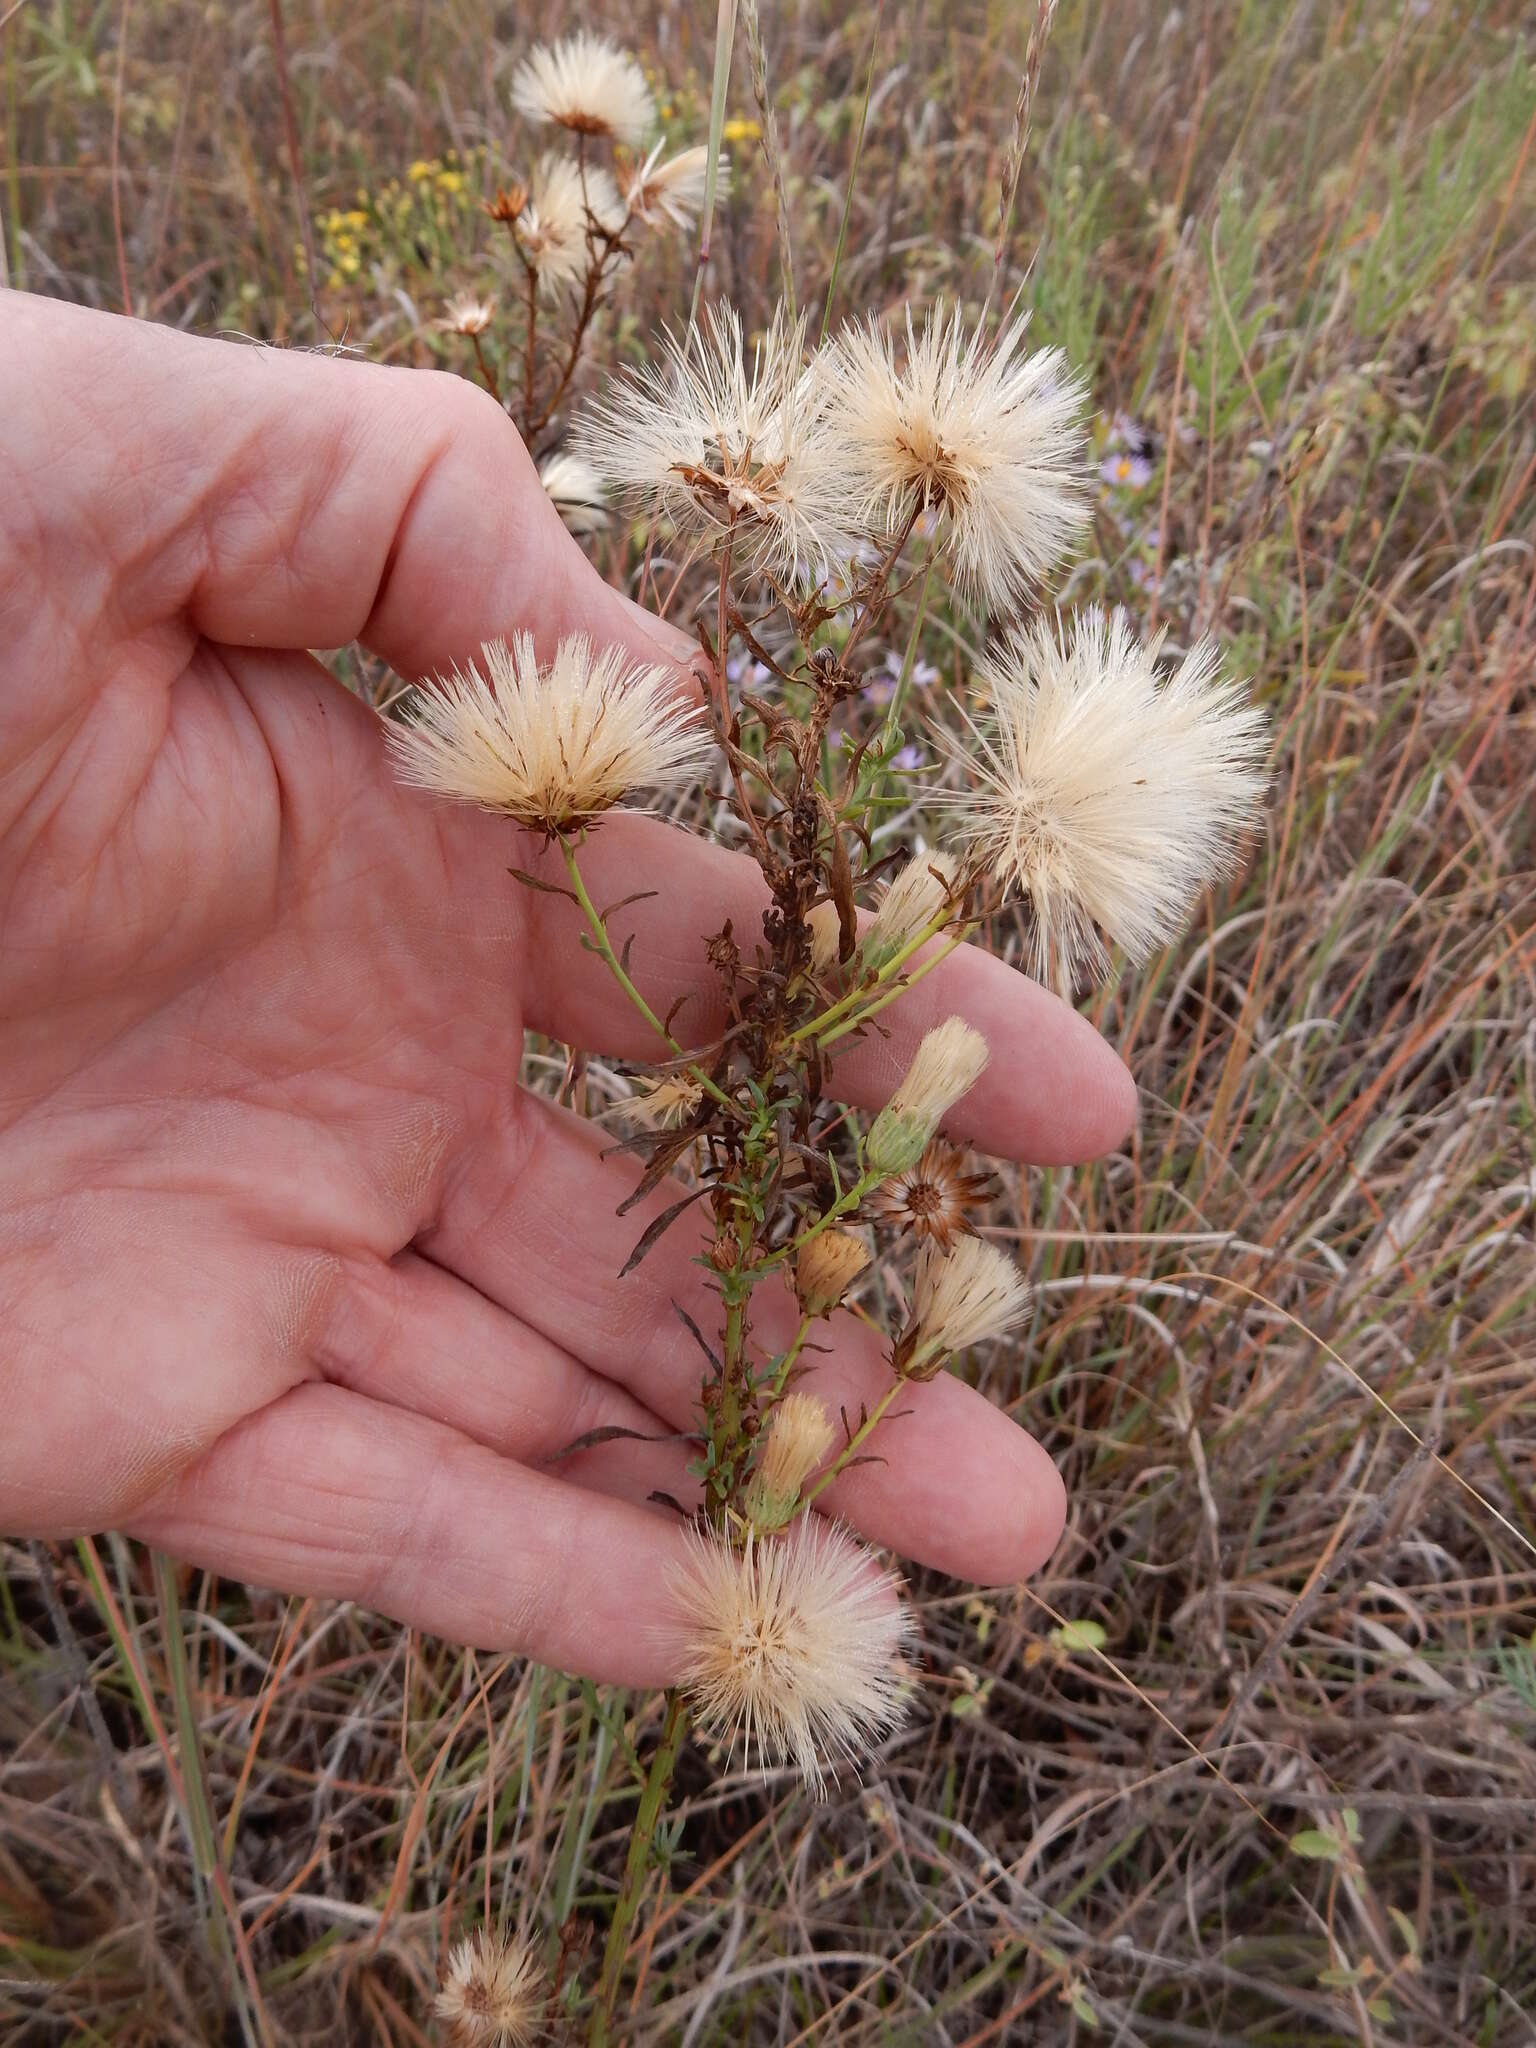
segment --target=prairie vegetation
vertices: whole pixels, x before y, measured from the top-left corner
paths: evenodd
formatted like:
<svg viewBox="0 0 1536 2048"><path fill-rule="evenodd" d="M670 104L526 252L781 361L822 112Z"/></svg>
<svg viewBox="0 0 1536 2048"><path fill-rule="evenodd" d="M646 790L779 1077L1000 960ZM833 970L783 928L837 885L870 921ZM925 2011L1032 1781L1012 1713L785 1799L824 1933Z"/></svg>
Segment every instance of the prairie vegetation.
<svg viewBox="0 0 1536 2048"><path fill-rule="evenodd" d="M1001 278L1090 384L1099 469L1092 532L1069 583L1185 646L1213 634L1273 721L1273 786L1252 859L1176 946L1090 1003L1142 1090L1135 1141L1094 1167L1004 1173L986 1227L1033 1283L1032 1323L975 1366L988 1394L1049 1445L1071 1488L1067 1536L1035 1582L985 1590L914 1576L923 1683L908 1726L830 1800L685 1748L669 1895L634 1922L635 2038L666 2042L1528 2042L1536 2025L1536 905L1529 784L1536 751L1536 76L1518 6L1238 1L1179 9L1072 4L1048 42ZM483 1915L528 1914L548 1955L610 1913L656 1707L406 1633L362 1612L181 1575L106 1541L4 1549L0 1619L0 2032L16 2042L422 2042L450 1941ZM34 1L4 14L1 173L8 282L194 328L482 375L474 349L438 323L454 293L507 294L488 202L516 176L507 85L529 44L571 25L608 29L641 52L668 138L704 139L714 64L714 10L313 1L267 6ZM704 285L760 330L782 290L781 215L801 306L836 272L834 319L940 297L977 309L990 286L1029 10L920 0L844 8L808 0L762 13L783 189L770 174L744 37L735 52L723 134L731 159ZM645 356L660 325L687 320L697 238L668 234L615 284L575 383ZM907 739L942 777L925 725L981 644L981 618L934 605L908 678ZM586 543L616 581L648 573L644 533L617 517ZM943 830L920 795L881 826L890 846ZM528 1075L558 1088L564 1048L531 1044ZM1016 957L1024 935L1005 912L991 942ZM371 692L387 681L344 655L346 679ZM594 1103L628 1085L593 1061Z"/></svg>

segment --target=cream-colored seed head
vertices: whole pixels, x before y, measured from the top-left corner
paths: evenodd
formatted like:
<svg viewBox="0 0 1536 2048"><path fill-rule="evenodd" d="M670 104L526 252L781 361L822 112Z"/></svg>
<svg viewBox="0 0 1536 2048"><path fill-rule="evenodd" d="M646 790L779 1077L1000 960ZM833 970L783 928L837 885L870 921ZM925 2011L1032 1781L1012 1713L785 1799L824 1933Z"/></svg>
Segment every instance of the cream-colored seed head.
<svg viewBox="0 0 1536 2048"><path fill-rule="evenodd" d="M894 1366L905 1378L930 1379L950 1354L1006 1333L1022 1319L1029 1305L1030 1289L1013 1260L998 1248L976 1237L961 1237L947 1253L932 1243L925 1245L915 1270L913 1314L895 1349Z"/></svg>
<svg viewBox="0 0 1536 2048"><path fill-rule="evenodd" d="M759 1531L773 1531L783 1526L794 1512L803 1487L831 1448L837 1432L823 1404L813 1395L798 1391L783 1395L774 1406L745 1501L747 1516Z"/></svg>
<svg viewBox="0 0 1536 2048"><path fill-rule="evenodd" d="M837 906L829 901L814 906L807 914L806 921L810 942L810 963L812 972L819 978L826 977L838 963L841 943L841 922Z"/></svg>
<svg viewBox="0 0 1536 2048"><path fill-rule="evenodd" d="M902 1173L917 1163L943 1117L975 1084L988 1063L989 1054L985 1039L960 1017L951 1017L925 1034L907 1072L870 1130L865 1161L872 1172L884 1177Z"/></svg>
<svg viewBox="0 0 1536 2048"><path fill-rule="evenodd" d="M840 1304L850 1285L870 1262L870 1253L863 1241L851 1233L829 1228L803 1245L796 1257L795 1288L803 1313L811 1317L828 1316Z"/></svg>
<svg viewBox="0 0 1536 2048"><path fill-rule="evenodd" d="M822 1792L827 1762L856 1761L899 1719L905 1688L896 1660L912 1629L893 1577L877 1568L871 1554L841 1529L811 1512L798 1517L781 1537L749 1536L742 1550L715 1531L690 1530L672 1582L685 1637L681 1685L705 1730L733 1745L739 1737L749 1760L754 1750L763 1768L793 1762L809 1789Z"/></svg>
<svg viewBox="0 0 1536 2048"><path fill-rule="evenodd" d="M562 452L549 457L540 467L540 479L547 494L570 530L578 535L603 531L611 524L601 479L588 463L574 455Z"/></svg>
<svg viewBox="0 0 1536 2048"><path fill-rule="evenodd" d="M659 1130L679 1127L691 1117L702 1099L702 1085L688 1074L662 1075L646 1083L619 1105L626 1118L640 1129Z"/></svg>
<svg viewBox="0 0 1536 2048"><path fill-rule="evenodd" d="M847 488L826 463L825 394L819 362L804 366L806 319L791 320L782 305L750 358L736 311L718 305L681 340L669 336L663 361L621 379L589 406L576 431L577 448L639 512L662 510L684 536L716 545L730 534L735 561L792 576L819 570L835 552L850 545L843 517Z"/></svg>
<svg viewBox="0 0 1536 2048"><path fill-rule="evenodd" d="M967 336L961 314L936 307L918 332L908 308L905 352L900 363L889 331L876 322L846 327L833 350L829 374L837 401L830 411L835 464L857 505L860 523L895 535L916 511L936 513L958 587L995 609L1013 608L1068 549L1086 523L1089 511L1083 387L1069 375L1061 350L1023 353L1024 319L1014 321L994 344L980 327Z"/></svg>
<svg viewBox="0 0 1536 2048"><path fill-rule="evenodd" d="M476 337L484 332L492 325L495 309L493 299L466 292L453 295L446 304L443 316L437 324L444 330L467 337Z"/></svg>
<svg viewBox="0 0 1536 2048"><path fill-rule="evenodd" d="M880 902L859 947L862 964L877 971L889 963L953 903L955 887L960 873L959 863L946 853L929 852L916 855L896 876Z"/></svg>
<svg viewBox="0 0 1536 2048"><path fill-rule="evenodd" d="M437 2016L448 2024L450 2048L525 2048L535 2040L546 2001L540 1972L526 1944L496 1936L484 1928L455 1945L444 1981L434 2003Z"/></svg>
<svg viewBox="0 0 1536 2048"><path fill-rule="evenodd" d="M1043 621L1012 636L977 668L977 681L992 699L993 715L950 749L967 760L972 788L953 803L958 827L996 878L1027 896L1033 915L1029 971L1067 988L1084 975L1107 970L1106 936L1139 963L1175 934L1203 886L1232 867L1236 842L1257 813L1264 789L1267 722L1240 684L1220 679L1218 653L1209 641L1196 645L1171 674L1157 671L1160 643L1139 644L1125 615L1090 607L1068 623Z"/></svg>
<svg viewBox="0 0 1536 2048"><path fill-rule="evenodd" d="M712 756L704 713L680 700L672 677L658 667L634 667L618 648L598 652L584 635L562 640L550 665L540 670L529 635L519 633L510 645L495 640L483 648L484 671L476 664L414 694L415 719L386 726L397 775L410 786L473 802L551 835L592 823L633 789L688 784Z"/></svg>
<svg viewBox="0 0 1536 2048"><path fill-rule="evenodd" d="M658 143L630 180L624 194L628 216L652 227L668 224L685 229L697 218L704 201L709 158L707 148L699 145L685 150L662 162L663 143ZM716 200L726 197L730 188L731 160L722 153L717 162Z"/></svg>
<svg viewBox="0 0 1536 2048"><path fill-rule="evenodd" d="M512 105L534 124L554 123L580 135L605 137L635 147L642 144L656 121L654 103L643 73L634 57L605 38L582 30L553 45L540 45L515 69L511 86Z"/></svg>
<svg viewBox="0 0 1536 2048"><path fill-rule="evenodd" d="M597 233L618 233L626 214L612 176L600 166L581 166L572 158L558 154L545 154L533 168L527 202L514 225L516 244L545 290L554 291L584 275L592 258L592 242Z"/></svg>

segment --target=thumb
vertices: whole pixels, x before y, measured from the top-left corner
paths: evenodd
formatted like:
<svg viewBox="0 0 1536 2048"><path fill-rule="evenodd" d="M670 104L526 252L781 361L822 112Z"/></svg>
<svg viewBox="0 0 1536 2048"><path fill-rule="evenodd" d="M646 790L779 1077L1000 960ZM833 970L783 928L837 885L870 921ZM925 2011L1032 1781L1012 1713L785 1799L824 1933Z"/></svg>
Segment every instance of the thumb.
<svg viewBox="0 0 1536 2048"><path fill-rule="evenodd" d="M75 561L103 533L102 506L111 507L134 614L142 624L180 615L212 641L272 648L327 648L360 639L405 675L417 676L469 658L487 639L525 627L545 649L577 629L648 662L687 664L698 652L689 638L607 586L566 531L513 424L488 394L454 376L211 340L21 294L0 293L0 363L13 387L38 392L41 400L8 449L23 475L46 476L51 526L73 528L74 547L53 558Z"/></svg>

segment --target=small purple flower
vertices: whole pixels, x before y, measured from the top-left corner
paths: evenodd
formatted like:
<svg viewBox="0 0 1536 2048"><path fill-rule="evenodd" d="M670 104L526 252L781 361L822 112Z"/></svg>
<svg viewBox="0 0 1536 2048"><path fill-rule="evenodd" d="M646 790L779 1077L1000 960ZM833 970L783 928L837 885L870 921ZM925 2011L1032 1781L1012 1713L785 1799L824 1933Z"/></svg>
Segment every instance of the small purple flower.
<svg viewBox="0 0 1536 2048"><path fill-rule="evenodd" d="M1154 466L1147 456L1123 449L1106 455L1100 465L1100 473L1105 482L1113 486L1130 490L1141 490L1152 480Z"/></svg>
<svg viewBox="0 0 1536 2048"><path fill-rule="evenodd" d="M914 772L927 765L927 756L925 750L917 743L909 743L900 748L892 758L892 766L907 772Z"/></svg>

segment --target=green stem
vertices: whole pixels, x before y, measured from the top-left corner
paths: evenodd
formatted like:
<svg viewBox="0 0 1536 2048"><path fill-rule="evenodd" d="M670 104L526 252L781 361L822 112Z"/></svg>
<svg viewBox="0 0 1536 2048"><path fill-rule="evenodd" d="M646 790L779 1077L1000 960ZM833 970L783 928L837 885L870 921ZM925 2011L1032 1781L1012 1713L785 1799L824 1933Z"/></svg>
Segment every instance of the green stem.
<svg viewBox="0 0 1536 2048"><path fill-rule="evenodd" d="M559 842L576 899L587 923L594 947L636 1010L677 1057L687 1060L685 1050L666 1028L631 979L609 940L604 922L591 899L579 870L574 845L562 835ZM699 1065L689 1061L687 1068L689 1075L720 1104L735 1113L736 1106L729 1097Z"/></svg>
<svg viewBox="0 0 1536 2048"><path fill-rule="evenodd" d="M600 1979L588 2031L589 2048L608 2048L612 2035L613 2016L629 1944L629 1935L647 1882L656 1828L665 1804L688 1723L688 1709L680 1693L672 1691L667 1694L667 1707L660 1740L649 1767L631 1832L625 1868L605 1946Z"/></svg>
<svg viewBox="0 0 1536 2048"><path fill-rule="evenodd" d="M796 1256L803 1247L818 1237L828 1228L858 1206L865 1194L880 1183L883 1176L876 1174L862 1174L814 1224L789 1243L756 1264L752 1269L754 1278Z"/></svg>
<svg viewBox="0 0 1536 2048"><path fill-rule="evenodd" d="M891 1386L850 1439L843 1451L828 1469L802 1497L797 1513L805 1513L814 1501L841 1473L873 1432L907 1382L899 1377L893 1379Z"/></svg>
<svg viewBox="0 0 1536 2048"><path fill-rule="evenodd" d="M803 1315L794 1338L776 1370L770 1391L771 1399L775 1401L782 1395L785 1385L803 1347L812 1319L809 1315Z"/></svg>
<svg viewBox="0 0 1536 2048"><path fill-rule="evenodd" d="M856 1029L913 988L922 979L945 961L969 936L975 926L968 926L951 938L947 944L930 959L924 962L910 975L859 1011L820 1036L820 1044L829 1045Z"/></svg>
<svg viewBox="0 0 1536 2048"><path fill-rule="evenodd" d="M793 1044L807 1038L825 1039L827 1028L845 1016L869 993L870 984L861 983L828 1008L807 1021L790 1034L788 1042ZM896 975L917 952L947 928L949 913L947 907L877 970L873 986L878 987ZM952 945L888 995L879 1005L903 992L953 949ZM961 943L976 928L973 922L957 934L955 944ZM860 1012L856 1022L872 1012Z"/></svg>

